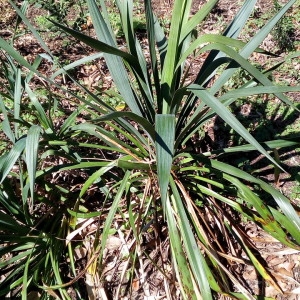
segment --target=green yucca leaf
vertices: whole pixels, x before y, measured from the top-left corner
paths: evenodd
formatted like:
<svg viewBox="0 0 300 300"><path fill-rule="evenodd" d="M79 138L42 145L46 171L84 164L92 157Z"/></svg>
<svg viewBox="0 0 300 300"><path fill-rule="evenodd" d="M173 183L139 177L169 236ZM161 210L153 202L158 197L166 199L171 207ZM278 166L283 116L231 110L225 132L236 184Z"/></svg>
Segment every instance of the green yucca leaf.
<svg viewBox="0 0 300 300"><path fill-rule="evenodd" d="M110 161L106 160L104 160L102 161L82 162L78 164L66 164L60 167L59 170L62 171L70 170L75 169L95 168L100 167L105 167L110 164Z"/></svg>
<svg viewBox="0 0 300 300"><path fill-rule="evenodd" d="M176 209L176 213L178 213L179 217L177 222L179 227L182 238L185 251L186 251L189 262L190 267L193 272L194 278L201 290L201 294L204 299L213 299L211 293L210 284L215 290L220 291L220 289L213 276L210 269L207 264L201 252L200 251L193 234L184 208L182 204L182 200L178 192L174 181L170 178L170 184L172 189L173 197L172 201Z"/></svg>
<svg viewBox="0 0 300 300"><path fill-rule="evenodd" d="M2 129L5 134L9 139L10 141L14 143L16 139L16 138L12 130L9 122L7 110L4 104L4 99L0 94L0 105L1 113L2 113L4 118L2 122Z"/></svg>
<svg viewBox="0 0 300 300"><path fill-rule="evenodd" d="M148 161L142 162L136 162L132 157L127 155L120 158L117 162L117 166L123 169L128 170L152 170L152 171L157 169L158 168L150 163L152 162L146 162Z"/></svg>
<svg viewBox="0 0 300 300"><path fill-rule="evenodd" d="M63 146L67 145L72 146L77 146L85 148L98 149L102 149L110 151L117 151L117 148L114 148L102 145L98 145L89 143L78 143L70 141L71 142L52 140L54 141L49 141L49 145L59 146ZM44 158L50 155L54 155L60 153L54 150L50 150L45 152L44 152L42 156Z"/></svg>
<svg viewBox="0 0 300 300"><path fill-rule="evenodd" d="M207 17L210 12L216 5L219 0L210 0L199 9L199 11L184 24L183 23L182 29L180 33L180 38L179 42L181 43L197 26L198 25Z"/></svg>
<svg viewBox="0 0 300 300"><path fill-rule="evenodd" d="M119 50L117 47L101 41L90 37L82 33L75 30L69 28L52 20L49 20L52 22L57 26L77 39L83 42L93 48L99 51L103 51L103 57L105 53L125 59L132 66L136 66L138 69L138 60L132 55L124 51ZM126 79L127 75L125 72L125 77ZM100 21L103 22L103 20Z"/></svg>
<svg viewBox="0 0 300 300"><path fill-rule="evenodd" d="M160 59L159 61L160 61L161 66L164 66L165 58L168 46L168 41L164 33L164 31L162 27L160 26L159 22L156 17L153 16L154 20L154 28L155 38ZM160 107L160 103L158 103L158 107ZM160 84L160 79L159 82L156 82ZM157 94L160 95L161 93Z"/></svg>
<svg viewBox="0 0 300 300"><path fill-rule="evenodd" d="M101 210L100 212L96 211L98 212L90 212L86 213L76 212L69 209L67 209L68 213L73 217L87 219L97 217L101 215L102 214Z"/></svg>
<svg viewBox="0 0 300 300"><path fill-rule="evenodd" d="M213 34L205 34L196 39L182 55L179 60L175 69L177 69L184 62L185 62L189 55L191 55L199 46L204 45L203 46L208 43L217 43L225 45L233 48L242 49L246 44L245 42L224 36ZM255 52L259 52L263 53L264 51L263 49L257 48ZM198 51L200 52L197 52L196 56L200 54L203 51Z"/></svg>
<svg viewBox="0 0 300 300"><path fill-rule="evenodd" d="M9 253L16 253L20 251L31 249L33 249L36 244L36 238L31 238L33 239L27 238L16 234L12 236L11 235L8 237L14 237L12 238L7 238L7 235L1 235L1 240L3 236L4 237L3 241L10 241L8 242L13 243L15 244L5 247L1 247L0 252L1 256L2 256ZM9 258L10 259L13 257Z"/></svg>
<svg viewBox="0 0 300 300"><path fill-rule="evenodd" d="M64 122L61 127L59 131L59 136L63 136L70 128L75 122L76 119L82 110L84 108L80 108L72 112ZM67 145L67 143L64 144Z"/></svg>
<svg viewBox="0 0 300 300"><path fill-rule="evenodd" d="M22 211L19 206L17 202L14 198L7 194L6 190L11 189L12 191L12 187L8 185L5 185L5 181L3 184L2 190L0 190L0 205L6 209L9 213L10 214L12 214L16 216L20 219L22 219ZM2 192L5 191L5 194Z"/></svg>
<svg viewBox="0 0 300 300"><path fill-rule="evenodd" d="M26 144L26 139L27 138L23 137L15 143L9 153L4 156L3 155L0 159L0 174L1 178L0 183L4 182L3 181L11 170L20 156L24 149Z"/></svg>
<svg viewBox="0 0 300 300"><path fill-rule="evenodd" d="M295 228L294 224L293 220L290 219L290 217L285 215L281 213L276 209L272 207L269 207L270 211L271 209L272 214L278 223L279 223L289 232L290 232L297 242L299 245L300 243L299 233L297 236L297 231ZM293 244L292 247L295 247ZM299 247L298 248L299 250Z"/></svg>
<svg viewBox="0 0 300 300"><path fill-rule="evenodd" d="M21 70L17 68L15 85L14 94L14 110L13 108L14 118L15 120L19 120L20 116L20 114L21 108L20 110L21 104L21 100L23 89L21 77ZM19 139L19 124L18 122L14 122L14 131L17 139Z"/></svg>
<svg viewBox="0 0 300 300"><path fill-rule="evenodd" d="M25 15L26 10L25 8L21 9L19 9L17 5L12 1L9 1L10 4L14 9L17 13L19 18L23 19L22 20L26 25L37 40L46 52L50 55L51 55L51 52L49 48L45 42L41 37L38 32Z"/></svg>
<svg viewBox="0 0 300 300"><path fill-rule="evenodd" d="M231 23L228 26L222 35L232 38L237 38L239 35L250 15L257 1L258 0L249 0L245 1L242 7L235 16ZM215 61L221 59L225 56L223 53L216 50L212 50L208 56L203 64L195 81L195 83L200 84L207 84L214 74L215 72L211 73L212 65ZM225 78L223 84L226 82ZM206 74L208 71L208 77ZM256 48L259 46L258 44ZM209 69L209 73L208 70L206 70Z"/></svg>
<svg viewBox="0 0 300 300"><path fill-rule="evenodd" d="M65 290L64 288L63 290L63 281L61 277L62 274L61 273L60 269L59 262L57 259L57 251L53 251L55 250L51 248L49 252L50 255L51 267L53 271L55 279L58 284L55 286L49 286L47 288L47 284L44 283L44 287L43 288L47 291L51 291L52 296L54 291L54 289L58 289L62 298L63 299L67 299L69 298Z"/></svg>
<svg viewBox="0 0 300 300"><path fill-rule="evenodd" d="M124 1L117 0L116 2L119 10L121 19L122 27L125 37L125 39L129 48L130 53L136 57L137 57L136 46L135 44L139 41L136 41L134 34L133 23L133 4L132 0L122 0Z"/></svg>
<svg viewBox="0 0 300 300"><path fill-rule="evenodd" d="M31 253L28 257L25 264L23 275L23 285L21 294L22 296L22 300L27 300L27 296L28 294L27 290L28 286L30 283L32 279L33 278L28 278L29 268L30 263L31 259Z"/></svg>
<svg viewBox="0 0 300 300"><path fill-rule="evenodd" d="M34 191L35 179L37 163L40 133L41 129L38 125L33 125L28 131L26 141L26 143L25 152L26 150L25 159L27 167L29 181L31 194L31 200L33 203L34 197Z"/></svg>
<svg viewBox="0 0 300 300"><path fill-rule="evenodd" d="M157 98L158 99L160 99L160 71L158 67L158 61L156 51L156 45L155 41L157 40L160 41L164 40L165 37L163 32L159 25L157 19L155 19L151 5L151 1L144 0L145 9L146 21L147 34L149 46L149 50L151 62L151 67L153 74L153 79L156 92ZM161 111L161 107L159 105L157 110ZM161 102L162 101L158 100L157 104ZM163 60L161 56L162 65L163 64Z"/></svg>
<svg viewBox="0 0 300 300"><path fill-rule="evenodd" d="M210 165L220 171L231 175L246 181L251 182L257 184L264 190L271 195L289 221L289 229L287 228L291 234L297 241L299 244L300 240L299 234L300 226L300 219L290 202L284 195L270 185L259 179L254 177L248 173L239 169L229 165L216 160L209 160Z"/></svg>
<svg viewBox="0 0 300 300"><path fill-rule="evenodd" d="M271 20L267 22L265 26L252 38L250 40L245 47L241 50L239 54L244 58L248 58L263 41L273 28L280 19L295 2L297 0L290 0ZM234 73L236 69L237 68L233 65L229 65L227 70L225 70L212 86L211 91L213 94L220 90L220 89L226 82ZM283 96L279 94L281 97L278 98L281 98ZM286 99L284 96L283 98ZM246 1L249 2L251 1Z"/></svg>
<svg viewBox="0 0 300 300"><path fill-rule="evenodd" d="M81 189L79 196L79 198L81 198L92 184L95 182L100 180L102 175L106 173L114 167L116 166L116 161L109 162L106 166L101 168L92 174L84 184Z"/></svg>
<svg viewBox="0 0 300 300"><path fill-rule="evenodd" d="M287 147L298 146L300 143L297 138L297 137L293 138L287 138L286 140L282 139L274 140L264 142L260 144L267 150L269 150ZM246 145L237 146L233 146L229 148L223 148L222 150L218 150L210 152L203 152L202 155L206 156L210 156L214 154L229 153L249 152L252 151L257 150L254 146L250 144L246 144Z"/></svg>
<svg viewBox="0 0 300 300"><path fill-rule="evenodd" d="M295 58L299 58L300 56L300 51L295 51L293 52L288 54L285 58L287 60L289 60Z"/></svg>
<svg viewBox="0 0 300 300"><path fill-rule="evenodd" d="M16 262L21 265L22 265L22 268L24 268L23 261L24 263L24 259L26 259L26 257L32 253L32 249L29 249L29 250L21 252L13 257L5 261L0 262L0 268L3 268L7 266Z"/></svg>
<svg viewBox="0 0 300 300"><path fill-rule="evenodd" d="M241 88L227 92L218 99L221 101L223 101L227 99L236 99L244 97L247 97L255 95L268 94L273 94L289 92L299 92L300 90L300 86L278 86L272 85L274 86L260 86L244 88Z"/></svg>
<svg viewBox="0 0 300 300"><path fill-rule="evenodd" d="M97 119L94 119L93 122L111 120L119 118L124 118L126 117L133 120L134 121L138 124L142 126L149 135L154 142L155 138L155 130L152 124L150 124L148 120L135 114L131 112L125 112L122 111L118 112L114 112L106 114Z"/></svg>
<svg viewBox="0 0 300 300"><path fill-rule="evenodd" d="M131 155L137 160L141 160L138 158L141 154L140 151L131 147L127 144L119 139L114 135L113 134L108 132L99 126L94 125L94 124L85 123L83 124L76 125L71 128L72 131L76 131L80 130L81 131L86 132L102 140L108 145L113 148L117 148L120 153L125 153L129 155Z"/></svg>
<svg viewBox="0 0 300 300"><path fill-rule="evenodd" d="M103 53L96 53L82 58L76 61L64 66L51 75L50 79L53 80L59 75L67 73L67 71L71 70L79 66L90 62L103 57Z"/></svg>
<svg viewBox="0 0 300 300"><path fill-rule="evenodd" d="M179 44L180 35L182 28L184 22L188 16L190 10L191 0L175 0L172 16L171 25L166 55L164 63L162 67L161 83L162 91L162 112L159 113L167 114L171 112L169 111L170 105L170 97L173 92L172 84L174 80L175 69L177 60L181 49Z"/></svg>
<svg viewBox="0 0 300 300"><path fill-rule="evenodd" d="M228 124L246 140L273 163L282 169L277 163L267 152L252 136L237 119L219 100L214 97L207 91L196 85L191 85L190 87L192 92L197 96L210 107Z"/></svg>
<svg viewBox="0 0 300 300"><path fill-rule="evenodd" d="M226 222L225 225L228 229L229 231L234 232L235 237L237 238L239 242L242 246L255 268L265 281L267 282L273 287L281 294L282 294L282 290L281 289L272 277L272 276L267 269L263 266L252 252L247 244L246 239L245 242L242 235L239 231L237 227L236 229L235 226Z"/></svg>
<svg viewBox="0 0 300 300"><path fill-rule="evenodd" d="M223 34L225 36L237 38L244 27L252 12L257 2L257 0L249 0L244 2L242 7L234 17L230 24L228 25Z"/></svg>
<svg viewBox="0 0 300 300"><path fill-rule="evenodd" d="M258 296L252 297L250 298L245 295L244 295L241 293L229 293L229 295L225 293L221 293L225 296L229 296L230 294L230 296L240 300L247 300L251 299L255 300L259 299L260 300L274 300L274 298L262 296Z"/></svg>
<svg viewBox="0 0 300 300"><path fill-rule="evenodd" d="M139 42L137 40L136 43L136 47L137 55L143 76L142 78L137 74L136 73L137 82L139 86L139 90L143 96L145 109L144 107L144 113L150 122L153 123L154 121L155 109L154 102L154 98L152 88L152 84L150 81L150 76L148 72L148 68L147 63L144 56L142 48Z"/></svg>
<svg viewBox="0 0 300 300"><path fill-rule="evenodd" d="M130 171L126 171L123 177L121 182L119 183L120 185L117 193L114 198L113 202L111 206L104 225L103 232L101 240L100 258L102 258L103 252L105 248L106 243L114 218L116 212L118 208L123 195L128 184L129 177L130 175Z"/></svg>
<svg viewBox="0 0 300 300"><path fill-rule="evenodd" d="M0 211L0 225L1 231L5 232L9 232L13 234L26 234L28 231L28 229L22 225L16 222L16 220L12 217Z"/></svg>
<svg viewBox="0 0 300 300"><path fill-rule="evenodd" d="M32 65L32 69L33 68L38 72L37 70L41 63L43 58L42 55L38 55L35 59ZM28 84L31 80L35 74L35 72L31 71L30 73L29 71L29 75L28 73L25 79L25 83L27 83Z"/></svg>
<svg viewBox="0 0 300 300"><path fill-rule="evenodd" d="M173 158L174 153L175 131L175 115L161 114L157 114L156 117L155 127L156 133L156 149L157 169L158 183L159 183L162 205L164 212L166 208L166 200L168 187Z"/></svg>
<svg viewBox="0 0 300 300"><path fill-rule="evenodd" d="M185 299L197 299L194 290L191 272L188 267L188 263L182 247L182 243L175 219L169 199L167 199L166 204L166 217L168 221L168 227L171 245L171 250L177 266L180 283L182 287L182 293Z"/></svg>

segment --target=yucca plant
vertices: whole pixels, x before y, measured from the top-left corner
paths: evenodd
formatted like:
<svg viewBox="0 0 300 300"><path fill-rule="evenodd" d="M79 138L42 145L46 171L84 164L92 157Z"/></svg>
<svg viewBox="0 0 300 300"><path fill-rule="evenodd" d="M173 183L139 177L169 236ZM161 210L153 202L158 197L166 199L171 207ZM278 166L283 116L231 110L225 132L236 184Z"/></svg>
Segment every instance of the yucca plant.
<svg viewBox="0 0 300 300"><path fill-rule="evenodd" d="M133 1L115 1L119 10L127 47L125 52L117 47L104 2L100 0L100 10L95 1L91 0L88 5L98 40L56 24L62 29L98 51L102 51L108 68L121 97L128 106L128 110L119 112L108 109L107 113L84 124L73 126L72 131L83 131L96 136L122 155L115 164L124 171L128 184L136 186L136 177L140 176L138 189L142 188L141 181L148 179L159 187L159 194L148 194L153 199L158 198L169 230L172 257L183 298L188 299L198 299L199 295L205 299L212 299L212 290L239 298L253 298L236 276L227 269L226 258L235 260L231 251L234 242L238 243L263 279L280 290L277 284L251 250L249 237L245 236L242 224L236 224L233 215L225 211L228 207L263 229L277 240L290 247L299 248L299 236L300 220L289 200L272 186L235 167L212 153L194 153L189 143L195 133L203 130L203 125L216 115L221 118L244 139L245 145L221 150L228 153L256 150L263 154L277 170L282 168L269 152L286 141L274 141L261 144L256 141L230 111L228 106L240 98L260 94L274 94L287 105L294 105L283 93L289 91L298 91L300 87L284 87L275 85L268 77L268 70L260 71L247 60L254 51L264 52L258 47L282 16L296 1L289 1L247 44L237 39L257 1L246 1L231 23L222 35L205 34L195 37L196 27L203 21L218 1L208 1L194 16L190 17L191 1L174 1L170 31L167 37L153 13L150 1L144 1L147 24L147 37L150 60L149 64L133 29ZM240 68L253 78L232 91L223 88L226 83ZM187 84L187 75L194 58L205 52L209 53L194 81ZM102 129L101 122L116 121L118 125L114 129L118 134L110 133ZM103 170L99 170L91 178L83 189L82 194ZM274 203L269 205L264 200L266 193L274 199ZM118 205L114 201L107 224L111 219ZM127 143L118 138L119 134L125 136ZM107 236L104 232L101 240L104 245ZM242 293L233 293L233 286ZM127 123L132 121L138 129ZM201 202L201 207L197 207L196 202ZM142 226L133 222L131 226ZM203 217L209 215L208 220Z"/></svg>
<svg viewBox="0 0 300 300"><path fill-rule="evenodd" d="M66 247L65 241L70 229L70 216L67 212L68 202L73 206L76 201L70 189L66 189L59 184L53 184L52 175L55 168L60 169L56 162L59 157L73 164L81 160L77 153L68 154L65 148L61 145L51 145L51 141L60 139L64 140L68 126L74 125L74 118L78 115L77 110L64 120L62 126L57 130L53 121L58 116L57 100L58 96L48 91L46 101L39 99L37 90L31 90L32 80L43 58L38 55L31 65L12 47L13 41L6 41L0 38L0 79L1 143L5 144L6 150L2 151L0 158L0 270L1 277L0 288L0 297L21 298L36 297L49 300L49 296L59 297L63 299L70 299L66 289L58 287L58 291L53 291L47 287L67 282L66 277L61 271L64 267L75 275L75 269L72 250L70 246ZM27 67L30 71L26 71L22 66Z"/></svg>
<svg viewBox="0 0 300 300"><path fill-rule="evenodd" d="M79 202L93 184L100 186L107 199L113 199L103 228L99 229L100 241L96 239L92 246L87 271L92 282L96 284L102 269L103 253L116 213L120 211L121 200L126 196L129 217L128 221L133 234L136 247L131 263L135 264L143 254L140 250L142 236L152 224L152 207L161 215L166 224L170 242L170 252L175 275L183 299L213 299L215 292L240 299L255 299L234 271L228 268L229 262L251 263L263 279L281 292L280 288L253 249L250 237L245 234L244 227L245 222L251 222L288 247L299 249L300 220L290 200L268 183L232 165L222 154L235 155L242 152L256 151L264 155L277 171L282 169L277 159L272 157L272 149L296 145L295 141L277 140L258 143L230 111L230 105L239 99L261 94L274 94L287 105L296 108L284 93L300 91L300 87L278 86L270 80L268 74L277 68L261 71L247 60L253 52L259 52L270 55L258 47L284 14L296 1L289 1L247 44L237 39L256 3L252 0L246 1L222 35L206 34L195 36L197 26L202 24L210 12L217 4L217 0L208 1L194 16L190 17L191 0L174 0L170 32L166 35L153 12L150 1L144 1L147 26L148 58L133 30L133 0L116 1L127 46L126 51L120 50L109 22L109 18L104 1L87 0L97 39L55 23L58 27L100 52L104 58L115 85L127 107L124 111L117 111L102 101L101 97L82 87L88 98L80 98L91 117L84 123L72 126L69 122L63 139L57 134L48 139L48 145L60 147L67 153L71 153L76 145L73 137L85 135L98 140L98 144L86 143L78 144L86 149L98 148L111 154L111 159L88 157L73 158L73 165L63 165L46 171L49 172L76 168L91 170L91 175L83 185L78 196ZM196 133L203 132L205 124L215 117L219 117L238 134L243 138L245 144L212 152L194 151L193 144ZM193 66L193 59L205 52L209 53L194 81L188 82L189 65ZM226 89L226 84L241 68L252 78L231 91ZM54 78L76 65L86 62L88 58L58 70L48 82L54 84ZM70 213L75 219L79 216L88 218L95 215L78 213L78 201ZM34 195L33 181L47 170L42 170L29 176L30 189ZM51 290L63 289L64 285L58 279L55 285L46 288ZM234 248L241 250L247 259L238 258ZM133 204L133 197L139 198L140 206ZM25 67L32 70L32 66L23 62ZM13 164L4 168L9 172ZM25 23L26 18L19 12ZM10 48L4 50L13 52Z"/></svg>
<svg viewBox="0 0 300 300"><path fill-rule="evenodd" d="M43 173L37 174L38 165L45 161L39 155L39 144L42 149L44 157L49 156L55 149L49 149L45 146L44 141L60 135L61 131L57 134L51 119L52 111L47 115L42 105L29 86L31 80L43 57L38 57L31 66L32 72L25 73L7 53L1 53L1 77L0 108L3 119L1 126L2 143L6 142L8 150L1 155L0 160L0 255L1 259L0 264L1 273L0 293L2 297L7 296L14 298L22 295L22 299L26 299L30 293L38 295L38 286L45 287L63 282L60 269L66 262L68 251L64 241L68 233L68 221L66 217L66 209L61 202L62 197L57 187L55 203L46 200L44 196L51 190L51 182L45 178ZM60 290L56 292L46 291L45 295L59 295L63 298L68 297L66 291ZM35 178L42 177L36 190ZM4 48L4 41L1 41ZM60 153L60 157L65 155ZM36 286L32 290L31 286Z"/></svg>

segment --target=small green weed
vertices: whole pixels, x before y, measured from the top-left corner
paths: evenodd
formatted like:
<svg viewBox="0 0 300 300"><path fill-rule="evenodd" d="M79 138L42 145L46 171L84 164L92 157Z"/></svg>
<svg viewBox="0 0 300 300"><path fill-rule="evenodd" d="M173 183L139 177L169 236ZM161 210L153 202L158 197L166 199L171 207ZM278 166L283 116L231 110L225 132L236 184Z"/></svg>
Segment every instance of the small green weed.
<svg viewBox="0 0 300 300"><path fill-rule="evenodd" d="M124 110L126 104L122 98L117 91L116 88L113 87L103 92L101 92L101 97L102 101L108 105L112 108L118 111Z"/></svg>
<svg viewBox="0 0 300 300"><path fill-rule="evenodd" d="M54 0L46 1L39 0L37 1L29 0L29 3L36 6L37 8L41 8L49 12L49 16L38 16L36 19L37 22L42 28L54 30L54 26L46 19L48 18L57 22L61 22L70 26L74 29L79 31L85 28L84 24L88 23L87 22L87 12L86 5L83 1L63 0L58 1ZM76 18L70 17L71 11L75 11Z"/></svg>
<svg viewBox="0 0 300 300"><path fill-rule="evenodd" d="M36 22L38 26L41 30L49 30L54 27L52 23L46 18L48 17L42 16L37 16L35 19Z"/></svg>
<svg viewBox="0 0 300 300"><path fill-rule="evenodd" d="M291 51L295 49L295 44L294 46L295 38L295 26L293 22L296 18L295 16L289 15L288 14L281 18L280 20L276 25L274 28L272 33L277 44L281 52L286 51ZM275 12L277 12L281 9L281 5L279 4L278 0L274 0L274 6Z"/></svg>
<svg viewBox="0 0 300 300"><path fill-rule="evenodd" d="M290 198L294 200L297 200L299 204L298 204L300 207L300 172L295 176L296 181L295 181L296 183L294 187L292 189L291 193ZM299 148L298 150L300 150Z"/></svg>
<svg viewBox="0 0 300 300"><path fill-rule="evenodd" d="M107 7L110 22L115 35L118 38L123 38L124 36L124 32L123 30L119 12L115 6L112 5ZM146 29L146 20L144 16L144 15L139 14L133 18L133 27L135 31L145 31ZM135 2L134 10L135 12L140 10L140 4Z"/></svg>
<svg viewBox="0 0 300 300"><path fill-rule="evenodd" d="M296 32L296 27L295 22L300 19L299 10L300 9L296 9L294 15L294 9L291 13L291 11L282 17L273 29L271 33L276 44L277 51L281 53L283 52L295 50L296 38L295 34ZM273 10L261 11L261 9L257 7L253 12L251 17L249 20L248 25L244 32L245 36L250 36L256 31L264 26L267 21L271 17L273 13L277 13L282 7L278 0L273 0ZM271 50L274 52L274 49ZM297 5L294 6L297 7Z"/></svg>

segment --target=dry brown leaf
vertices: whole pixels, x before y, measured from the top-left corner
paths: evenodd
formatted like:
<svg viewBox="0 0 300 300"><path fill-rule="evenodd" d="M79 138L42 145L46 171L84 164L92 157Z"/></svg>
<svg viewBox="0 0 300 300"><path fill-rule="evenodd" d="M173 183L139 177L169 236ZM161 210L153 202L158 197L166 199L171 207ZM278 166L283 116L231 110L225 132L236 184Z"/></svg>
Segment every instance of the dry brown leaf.
<svg viewBox="0 0 300 300"><path fill-rule="evenodd" d="M292 272L287 270L288 269L282 268L278 268L280 269L275 270L282 275L284 275L292 277L293 276Z"/></svg>

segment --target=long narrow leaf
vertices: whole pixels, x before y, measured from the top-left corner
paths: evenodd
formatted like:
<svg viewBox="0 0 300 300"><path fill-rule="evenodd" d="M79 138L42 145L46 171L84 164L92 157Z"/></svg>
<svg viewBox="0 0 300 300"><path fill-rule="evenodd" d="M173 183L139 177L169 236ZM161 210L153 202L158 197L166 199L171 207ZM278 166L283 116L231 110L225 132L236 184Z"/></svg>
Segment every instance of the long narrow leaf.
<svg viewBox="0 0 300 300"><path fill-rule="evenodd" d="M16 138L12 130L9 122L7 110L4 103L4 99L1 94L0 97L0 105L1 113L2 113L4 118L2 122L2 129L5 134L10 140L10 141L14 143Z"/></svg>
<svg viewBox="0 0 300 300"><path fill-rule="evenodd" d="M155 130L153 126L144 118L131 112L125 112L119 111L121 112L113 112L100 117L100 118L93 120L94 122L101 121L111 120L119 118L123 118L125 117L129 118L133 120L143 127L147 133L148 133L152 140L153 142L155 139Z"/></svg>
<svg viewBox="0 0 300 300"><path fill-rule="evenodd" d="M156 131L156 146L157 166L157 170L158 180L162 202L163 209L165 213L166 205L167 193L174 152L175 132L175 115L167 115L157 114L156 117L155 127Z"/></svg>
<svg viewBox="0 0 300 300"><path fill-rule="evenodd" d="M0 163L0 174L1 178L0 182L1 184L11 170L12 168L15 164L17 160L20 156L24 149L26 144L26 138L21 138L21 139L17 141L10 151L3 159Z"/></svg>
<svg viewBox="0 0 300 300"><path fill-rule="evenodd" d="M193 93L197 96L216 112L219 116L237 132L246 140L265 156L275 165L282 169L278 164L267 152L244 127L230 111L217 99L205 90L195 86L195 89L191 89L192 93Z"/></svg>
<svg viewBox="0 0 300 300"><path fill-rule="evenodd" d="M133 112L141 116L142 114L141 109L137 103L137 99L133 93L124 65L120 57L115 56L110 54L106 55L106 53L104 56L109 70L120 93L130 108L132 112ZM115 42L111 35L110 31L107 26L94 0L88 0L88 6L98 39L111 46L116 47ZM136 67L137 71L139 69L138 64Z"/></svg>
<svg viewBox="0 0 300 300"><path fill-rule="evenodd" d="M130 171L127 171L122 179L120 186L117 193L111 206L108 214L103 228L103 232L101 240L101 244L100 257L102 257L103 253L109 233L116 212L119 206L119 204L121 200L127 185L130 174Z"/></svg>
<svg viewBox="0 0 300 300"><path fill-rule="evenodd" d="M257 1L258 0L249 0L245 1L242 7L229 25L224 31L223 35L232 38L237 38L239 35L250 15ZM216 50L212 50L203 64L195 81L195 83L200 84L207 84L212 77L214 73L207 77L203 77L202 74L209 68L214 61L225 56L222 52ZM227 80L224 79L223 83L225 83ZM260 45L258 44L255 48L256 48ZM224 75L222 73L221 77ZM228 79L230 77L230 76L226 78Z"/></svg>
<svg viewBox="0 0 300 300"><path fill-rule="evenodd" d="M177 265L179 275L179 279L182 287L181 291L185 299L196 299L196 296L193 290L193 286L190 272L186 258L182 248L182 242L180 238L180 234L177 228L176 223L169 200L167 200L166 205L166 217L168 221L169 233L172 253L175 259L175 262Z"/></svg>
<svg viewBox="0 0 300 300"><path fill-rule="evenodd" d="M175 205L176 209L176 213L178 213L179 217L177 221L183 241L184 248L187 254L188 260L189 258L190 267L193 271L194 276L197 283L200 288L203 299L212 299L211 289L209 283L209 279L213 283L215 283L213 276L204 258L199 249L194 236L191 229L186 213L179 195L174 182L171 178L171 185L174 197L172 200Z"/></svg>
<svg viewBox="0 0 300 300"><path fill-rule="evenodd" d="M41 124L45 129L48 133L53 132L53 126L52 121L47 115L43 107L39 101L36 95L30 88L28 84L26 84L25 88L28 95L38 114L39 122L40 120Z"/></svg>
<svg viewBox="0 0 300 300"><path fill-rule="evenodd" d="M21 70L17 68L15 85L14 94L14 107L13 111L14 115L14 119L17 120L20 118L21 106L21 101L23 89L22 85L21 76ZM14 122L14 131L17 139L19 139L19 124L18 122Z"/></svg>
<svg viewBox="0 0 300 300"><path fill-rule="evenodd" d="M162 113L164 114L169 113L170 100L170 96L173 91L171 91L174 78L175 70L177 59L181 49L179 45L180 35L183 23L189 14L191 2L190 0L175 0L174 4L173 9L170 32L166 55L163 69L162 70L162 74L161 83L163 96Z"/></svg>
<svg viewBox="0 0 300 300"><path fill-rule="evenodd" d="M79 196L79 198L81 198L90 186L97 180L99 181L99 180L103 174L104 174L114 167L115 165L116 167L116 162L114 161L101 168L91 175L88 179L84 184L81 189Z"/></svg>
<svg viewBox="0 0 300 300"><path fill-rule="evenodd" d="M40 127L37 125L33 125L29 130L27 135L26 142L26 149L25 147L26 155L26 159L25 157L27 168L30 185L31 197L31 201L35 200L34 199L34 191L35 179L37 163L40 132Z"/></svg>
<svg viewBox="0 0 300 300"><path fill-rule="evenodd" d="M157 99L160 99L160 82L159 73L158 62L155 45L155 33L156 25L159 22L155 19L151 5L151 1L149 1L145 0L144 2L145 8L147 33L149 45L149 49L151 62L151 67L153 74L153 78L156 91ZM162 34L161 41L165 38Z"/></svg>
<svg viewBox="0 0 300 300"><path fill-rule="evenodd" d="M297 0L290 0L266 25L255 35L239 53L242 57L247 58L254 52L256 48L260 45L276 24L280 19L295 2ZM224 72L223 73L214 84L211 89L211 91L213 94L217 92L230 77L234 74L235 70L235 68L233 68L233 65L229 65L228 69ZM249 2L251 1L246 1Z"/></svg>
<svg viewBox="0 0 300 300"><path fill-rule="evenodd" d="M228 166L228 164L223 163L216 160L210 160L211 166L221 171L229 174L241 179L254 183L258 184L261 188L270 194L277 203L280 208L285 215L288 219L290 223L289 226L290 230L289 231L294 238L299 242L300 242L299 232L300 228L300 218L288 199L285 196L270 185L259 179L254 177L248 173L244 171L238 169L232 166Z"/></svg>
<svg viewBox="0 0 300 300"><path fill-rule="evenodd" d="M180 34L180 43L182 42L191 31L207 17L210 12L216 5L219 0L211 0L201 7L197 13L184 24Z"/></svg>

